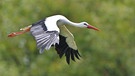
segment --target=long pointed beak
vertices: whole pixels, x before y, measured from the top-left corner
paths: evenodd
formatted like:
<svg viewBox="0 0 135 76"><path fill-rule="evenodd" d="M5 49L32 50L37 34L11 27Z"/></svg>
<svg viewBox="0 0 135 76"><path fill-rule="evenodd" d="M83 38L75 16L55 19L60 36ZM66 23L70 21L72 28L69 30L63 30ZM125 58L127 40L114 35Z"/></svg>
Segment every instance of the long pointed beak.
<svg viewBox="0 0 135 76"><path fill-rule="evenodd" d="M99 29L91 25L88 25L87 28L92 29L97 31L101 31Z"/></svg>

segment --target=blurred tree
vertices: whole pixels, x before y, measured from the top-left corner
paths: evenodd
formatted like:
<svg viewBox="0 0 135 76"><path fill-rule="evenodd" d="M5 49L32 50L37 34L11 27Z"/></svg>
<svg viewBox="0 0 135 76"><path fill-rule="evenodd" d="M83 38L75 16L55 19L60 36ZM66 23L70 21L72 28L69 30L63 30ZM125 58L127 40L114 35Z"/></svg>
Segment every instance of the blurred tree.
<svg viewBox="0 0 135 76"><path fill-rule="evenodd" d="M56 0L58 1L50 0L34 0L36 1L30 0L1 0L0 5L0 43L0 76L54 76L52 75L59 76L76 76L74 75L83 76L134 76L135 64L135 51L134 53L135 47L135 32L134 28L135 20L135 0L97 0ZM61 59L60 60L53 47L50 51L46 51L42 54L39 54L36 45L34 38L28 33L14 38L8 38L7 35L10 32L19 30L19 28L24 27L46 17L55 14L60 14L64 15L71 20L75 22L79 22L85 20L91 24L101 29L100 33L92 30L87 30L80 28L78 28L67 26L75 36L76 41L79 49L82 55L82 59L79 61L73 62L69 65L67 65L64 58Z"/></svg>

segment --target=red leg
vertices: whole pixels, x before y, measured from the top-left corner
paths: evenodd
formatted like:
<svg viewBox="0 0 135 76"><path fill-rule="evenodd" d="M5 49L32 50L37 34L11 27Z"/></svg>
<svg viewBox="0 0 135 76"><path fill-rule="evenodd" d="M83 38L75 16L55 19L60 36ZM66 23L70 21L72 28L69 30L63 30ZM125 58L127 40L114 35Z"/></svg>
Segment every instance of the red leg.
<svg viewBox="0 0 135 76"><path fill-rule="evenodd" d="M18 32L13 32L9 34L8 33L8 37L15 37L15 36L23 34L30 31L30 27L28 27L28 28L22 31Z"/></svg>

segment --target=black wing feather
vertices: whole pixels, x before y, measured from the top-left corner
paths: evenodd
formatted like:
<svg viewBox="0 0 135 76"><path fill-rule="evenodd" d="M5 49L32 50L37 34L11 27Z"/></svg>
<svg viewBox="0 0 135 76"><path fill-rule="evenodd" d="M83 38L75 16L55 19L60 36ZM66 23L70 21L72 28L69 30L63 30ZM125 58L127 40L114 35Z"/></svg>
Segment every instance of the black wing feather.
<svg viewBox="0 0 135 76"><path fill-rule="evenodd" d="M65 37L61 35L59 35L60 40L59 44L57 44L56 43L55 48L60 57L61 58L65 53L67 63L70 64L70 57L74 62L75 60L75 56L77 59L81 59L78 57L81 57L78 51L79 50L72 49L71 46L70 48L66 42L66 37Z"/></svg>
<svg viewBox="0 0 135 76"><path fill-rule="evenodd" d="M30 30L32 34L36 40L37 44L37 46L40 50L40 53L42 53L44 49L48 49L51 47L49 46L55 45L55 48L57 52L58 53L60 58L62 58L62 57L65 53L67 63L70 64L70 60L71 58L74 62L75 60L75 58L80 59L79 57L81 57L78 51L79 50L72 49L74 48L69 47L66 41L66 37L65 37L61 35L58 35L60 34L56 31L47 31L47 29L45 23L44 24L45 19L41 20L36 23L32 24L31 30ZM59 36L59 41L57 37Z"/></svg>
<svg viewBox="0 0 135 76"><path fill-rule="evenodd" d="M72 50L73 49L70 49L71 51L71 58L74 62L75 60L74 54Z"/></svg>

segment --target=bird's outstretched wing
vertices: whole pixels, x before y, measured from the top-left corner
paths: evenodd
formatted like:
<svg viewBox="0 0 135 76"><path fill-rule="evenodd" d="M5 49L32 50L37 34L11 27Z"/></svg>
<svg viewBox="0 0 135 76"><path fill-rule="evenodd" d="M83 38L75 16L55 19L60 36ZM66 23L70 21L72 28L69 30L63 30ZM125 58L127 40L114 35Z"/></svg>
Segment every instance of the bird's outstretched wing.
<svg viewBox="0 0 135 76"><path fill-rule="evenodd" d="M47 29L45 25L44 20L42 20L34 24L32 24L32 26L30 30L36 41L38 49L40 49L39 53L40 52L41 53L45 50L43 49L49 50L51 46L57 43L58 45L59 43L59 37L58 39L59 34L58 31L47 31Z"/></svg>
<svg viewBox="0 0 135 76"><path fill-rule="evenodd" d="M75 61L75 57L78 59L81 59L79 58L80 56L80 55L77 48L76 44L74 40L74 38L70 31L65 27L67 26L62 25L64 26L59 26L60 30L61 31L59 36L60 40L59 44L57 44L56 43L55 48L60 57L61 58L65 53L67 63L70 64L70 58L74 61Z"/></svg>
<svg viewBox="0 0 135 76"><path fill-rule="evenodd" d="M43 49L49 50L52 45L55 45L55 48L60 57L61 58L65 53L67 63L70 64L70 60L71 58L74 62L75 61L75 57L78 59L81 59L79 58L80 56L80 55L77 49L76 42L75 44L74 38L73 36L67 28L63 25L64 26L59 26L59 27L61 31L60 35L58 31L46 31L48 30L44 22L46 20L42 20L38 22L33 24L32 25L30 29L31 34L33 35L37 43L38 50L39 48L40 50L39 52L41 53L45 50Z"/></svg>

